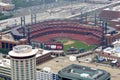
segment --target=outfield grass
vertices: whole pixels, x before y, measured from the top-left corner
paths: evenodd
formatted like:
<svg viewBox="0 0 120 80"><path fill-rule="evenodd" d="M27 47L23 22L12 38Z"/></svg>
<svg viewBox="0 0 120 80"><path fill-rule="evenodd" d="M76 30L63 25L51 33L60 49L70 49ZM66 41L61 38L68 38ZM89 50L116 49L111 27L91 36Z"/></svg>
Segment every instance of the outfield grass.
<svg viewBox="0 0 120 80"><path fill-rule="evenodd" d="M58 42L65 43L69 40L66 38L57 38L56 41Z"/></svg>
<svg viewBox="0 0 120 80"><path fill-rule="evenodd" d="M72 46L78 49L83 48L86 50L90 50L96 47L94 46L96 45L88 45L82 42L74 40L74 43L69 45L64 45L64 51L68 51L66 50Z"/></svg>

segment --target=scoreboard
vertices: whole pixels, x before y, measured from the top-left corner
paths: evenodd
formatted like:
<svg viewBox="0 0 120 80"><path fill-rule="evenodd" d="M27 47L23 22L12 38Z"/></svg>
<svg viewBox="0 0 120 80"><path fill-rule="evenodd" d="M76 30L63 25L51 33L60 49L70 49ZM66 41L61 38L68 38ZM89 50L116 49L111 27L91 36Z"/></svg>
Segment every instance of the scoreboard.
<svg viewBox="0 0 120 80"><path fill-rule="evenodd" d="M57 44L53 43L55 44L49 43L45 43L44 45L44 49L49 50L63 50L63 44L59 43L61 44Z"/></svg>

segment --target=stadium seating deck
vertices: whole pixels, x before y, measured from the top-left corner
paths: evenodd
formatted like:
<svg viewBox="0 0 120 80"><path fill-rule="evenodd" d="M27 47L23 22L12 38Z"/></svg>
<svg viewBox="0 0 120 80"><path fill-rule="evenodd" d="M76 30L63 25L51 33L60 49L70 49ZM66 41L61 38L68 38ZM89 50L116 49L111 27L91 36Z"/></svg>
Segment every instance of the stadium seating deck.
<svg viewBox="0 0 120 80"><path fill-rule="evenodd" d="M33 40L43 42L43 43L46 42L50 41L50 39L57 37L65 37L73 39L82 41L88 44L99 44L100 42L100 40L102 36L102 30L101 28L96 26L92 26L81 24L80 24L79 20L50 20L52 21L48 21L40 22L36 24L30 25L30 36ZM17 29L19 33L23 33L23 32L22 28L18 28L20 29Z"/></svg>

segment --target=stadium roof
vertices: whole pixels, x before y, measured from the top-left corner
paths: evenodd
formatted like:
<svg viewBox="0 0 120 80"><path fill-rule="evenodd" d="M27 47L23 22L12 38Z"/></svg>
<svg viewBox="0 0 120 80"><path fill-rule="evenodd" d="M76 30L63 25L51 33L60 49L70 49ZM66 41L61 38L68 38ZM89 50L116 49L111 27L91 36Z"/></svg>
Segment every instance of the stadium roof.
<svg viewBox="0 0 120 80"><path fill-rule="evenodd" d="M20 25L19 27L13 28L11 31L12 34L19 36L23 36L23 34L21 34L16 30L20 28Z"/></svg>

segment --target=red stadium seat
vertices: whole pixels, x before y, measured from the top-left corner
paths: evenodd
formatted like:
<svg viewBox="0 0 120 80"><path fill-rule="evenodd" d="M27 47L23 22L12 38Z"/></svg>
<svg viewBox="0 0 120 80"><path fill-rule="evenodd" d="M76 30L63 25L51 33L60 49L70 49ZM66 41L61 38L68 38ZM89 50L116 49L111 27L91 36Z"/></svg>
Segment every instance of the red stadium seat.
<svg viewBox="0 0 120 80"><path fill-rule="evenodd" d="M48 21L40 22L36 24L31 25L30 30L30 35L33 40L43 42L43 43L45 42L49 42L51 38L60 37L65 37L73 39L82 41L88 44L98 44L100 43L99 39L100 40L102 36L102 29L99 27L92 26L80 24L79 21L80 20L50 20L52 21ZM19 33L23 33L21 28L19 28L18 31Z"/></svg>

